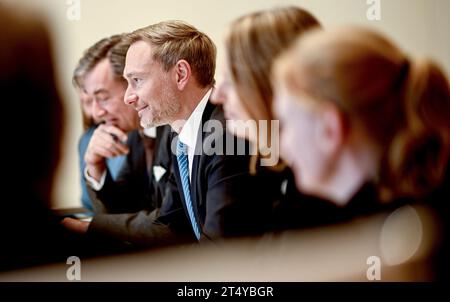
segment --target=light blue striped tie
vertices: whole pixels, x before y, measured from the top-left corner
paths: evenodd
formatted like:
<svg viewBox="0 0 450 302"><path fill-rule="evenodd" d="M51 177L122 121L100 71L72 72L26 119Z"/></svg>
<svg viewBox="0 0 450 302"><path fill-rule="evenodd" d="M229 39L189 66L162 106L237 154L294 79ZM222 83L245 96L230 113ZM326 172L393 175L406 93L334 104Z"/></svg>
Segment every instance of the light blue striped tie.
<svg viewBox="0 0 450 302"><path fill-rule="evenodd" d="M194 215L192 202L190 192L189 170L189 166L186 146L182 142L178 140L177 147L177 158L181 179L183 190L184 195L189 216L195 235L198 241L200 238L200 230L197 222Z"/></svg>

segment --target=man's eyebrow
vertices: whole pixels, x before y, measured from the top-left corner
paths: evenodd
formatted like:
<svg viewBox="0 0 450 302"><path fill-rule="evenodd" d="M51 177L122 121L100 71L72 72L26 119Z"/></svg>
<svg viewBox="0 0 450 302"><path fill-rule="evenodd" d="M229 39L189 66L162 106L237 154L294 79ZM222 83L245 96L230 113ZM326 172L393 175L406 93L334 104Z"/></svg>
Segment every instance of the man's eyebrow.
<svg viewBox="0 0 450 302"><path fill-rule="evenodd" d="M145 74L142 72L131 72L124 74L125 79L126 78L130 78L134 76L139 76Z"/></svg>
<svg viewBox="0 0 450 302"><path fill-rule="evenodd" d="M94 91L94 95L100 94L103 93L108 93L108 92L107 90L103 88L100 88Z"/></svg>

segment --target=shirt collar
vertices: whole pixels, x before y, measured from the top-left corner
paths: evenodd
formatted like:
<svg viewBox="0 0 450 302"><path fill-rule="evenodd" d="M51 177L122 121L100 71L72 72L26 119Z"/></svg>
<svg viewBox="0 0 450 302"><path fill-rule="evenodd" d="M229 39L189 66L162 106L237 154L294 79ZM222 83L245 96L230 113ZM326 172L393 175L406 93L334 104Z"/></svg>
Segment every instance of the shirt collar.
<svg viewBox="0 0 450 302"><path fill-rule="evenodd" d="M145 128L143 129L143 133L146 137L155 138L156 138L157 134L156 127L148 127L150 128Z"/></svg>
<svg viewBox="0 0 450 302"><path fill-rule="evenodd" d="M189 117L179 134L179 140L186 145L190 150L195 149L196 142L199 129L201 123L204 110L207 104L211 94L212 88L207 91L207 92L203 97Z"/></svg>

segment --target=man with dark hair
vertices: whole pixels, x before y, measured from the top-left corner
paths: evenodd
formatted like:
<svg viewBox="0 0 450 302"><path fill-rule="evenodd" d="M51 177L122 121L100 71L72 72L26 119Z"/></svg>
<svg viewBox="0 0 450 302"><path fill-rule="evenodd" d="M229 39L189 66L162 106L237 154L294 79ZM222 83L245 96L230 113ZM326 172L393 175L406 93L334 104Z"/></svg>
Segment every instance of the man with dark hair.
<svg viewBox="0 0 450 302"><path fill-rule="evenodd" d="M113 50L119 48L118 43L122 40L122 35L113 35L102 39L84 51L73 73L72 83L77 92L81 107L83 122L83 128L84 132L80 138L78 145L79 160L81 176L80 182L82 191L81 200L83 207L93 213L93 208L92 201L88 192L84 171L86 166L84 158L90 140L100 121L97 117L93 115L93 98L89 96L84 87L83 82L86 74L92 70L98 62L107 56L111 65L113 73L120 75L123 70L124 64L121 63L120 55L117 55L118 51ZM124 162L126 155L121 155L115 157L107 158L106 163L114 181Z"/></svg>
<svg viewBox="0 0 450 302"><path fill-rule="evenodd" d="M159 127L155 129L143 129L139 127L138 116L134 110L124 104L123 99L126 87L126 83L122 76L125 60L127 45L121 44L122 35L115 35L101 40L85 51L74 72L73 81L75 86L91 99L91 106L92 118L101 123L91 131L92 137L88 141L84 157L83 178L87 180L87 190L92 200L95 215L91 223L67 218L62 222L66 227L80 233L90 233L98 235L105 235L128 242L139 243L143 231L141 226L131 230L127 222L129 213L140 213L140 220L146 220L148 215L156 215L152 211L160 207L166 180L168 174L160 172L170 170L170 157L168 151L163 147L164 137L168 137L170 131L169 127ZM91 176L91 171L99 172L101 177ZM111 161L120 162L112 168Z"/></svg>

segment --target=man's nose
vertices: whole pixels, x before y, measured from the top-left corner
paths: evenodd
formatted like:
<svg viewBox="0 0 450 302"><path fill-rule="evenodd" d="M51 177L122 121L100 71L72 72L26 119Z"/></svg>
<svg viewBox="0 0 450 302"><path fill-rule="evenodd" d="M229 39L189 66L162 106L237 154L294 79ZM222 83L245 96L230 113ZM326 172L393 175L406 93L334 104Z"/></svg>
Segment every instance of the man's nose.
<svg viewBox="0 0 450 302"><path fill-rule="evenodd" d="M127 105L131 105L135 104L138 100L138 96L133 92L129 92L127 88L127 92L125 94L124 99L124 103Z"/></svg>
<svg viewBox="0 0 450 302"><path fill-rule="evenodd" d="M92 114L94 118L94 119L99 120L108 112L101 106L99 104L95 99L92 103Z"/></svg>

